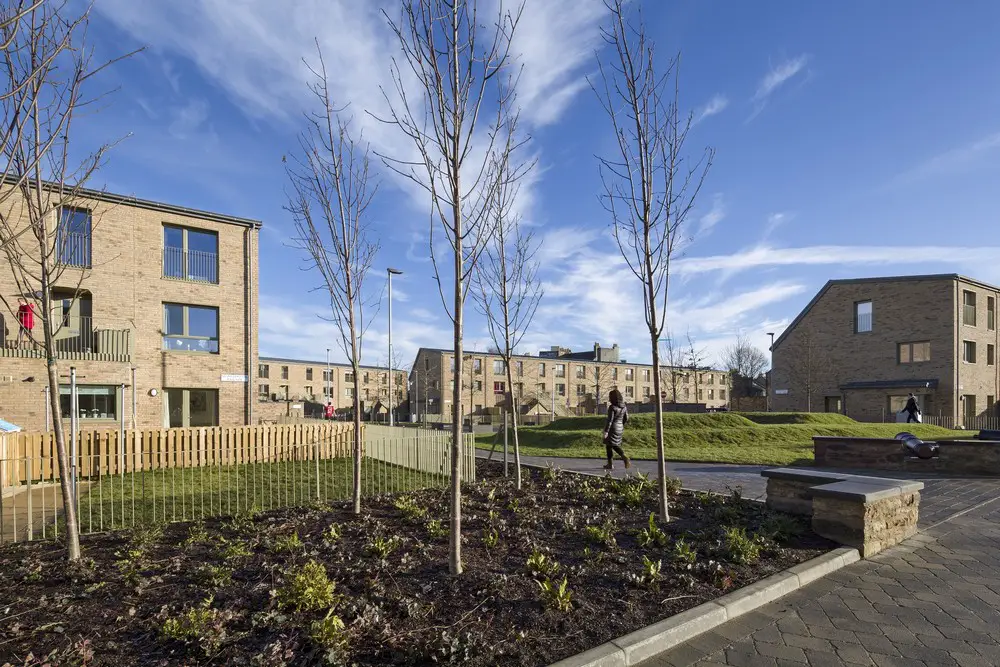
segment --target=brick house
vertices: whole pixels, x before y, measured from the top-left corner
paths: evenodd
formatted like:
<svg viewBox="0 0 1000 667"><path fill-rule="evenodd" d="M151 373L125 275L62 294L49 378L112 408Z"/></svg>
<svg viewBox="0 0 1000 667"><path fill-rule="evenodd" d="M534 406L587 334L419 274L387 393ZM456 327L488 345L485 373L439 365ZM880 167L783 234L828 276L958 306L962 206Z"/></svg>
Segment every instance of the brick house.
<svg viewBox="0 0 1000 667"><path fill-rule="evenodd" d="M593 351L575 352L556 346L537 355L516 355L512 358L514 391L523 413L564 416L604 411L610 390L618 388L628 404L633 406L653 403L652 365L632 363L619 359L619 347L603 348L596 343ZM410 374L414 414L425 415L429 421L451 422L453 350L420 348ZM662 399L665 404L675 403L681 406L717 409L728 405L729 375L723 371L712 369L669 368L661 366ZM499 414L505 402L506 379L502 357L495 353L466 351L463 369L463 405L471 409L473 415Z"/></svg>
<svg viewBox="0 0 1000 667"><path fill-rule="evenodd" d="M773 347L772 404L777 411L818 411L841 412L861 421L879 421L901 411L909 392L916 394L924 414L966 421L979 417L996 415L1000 384L996 363L998 338L995 315L1000 288L955 274L830 280L776 340Z"/></svg>
<svg viewBox="0 0 1000 667"><path fill-rule="evenodd" d="M56 336L63 412L69 414L69 373L72 365L77 373L80 424L84 428L116 426L124 413L127 427L152 428L183 426L239 425L253 423L256 404L253 383L257 367L258 236L261 222L91 190L80 190L74 195L73 206L54 207L53 232L57 234L59 262L67 268L53 291L53 321L61 327ZM10 312L2 312L0 324L0 413L26 430L46 429L46 367L41 349L18 339L19 324ZM10 264L0 267L0 291L11 304L19 297ZM5 213L17 215L16 200Z"/></svg>
<svg viewBox="0 0 1000 667"><path fill-rule="evenodd" d="M267 357L259 357L257 388L261 418L272 419L284 415L307 417L320 416L324 405L330 400L339 415L346 415L353 407L353 371L349 364ZM388 371L387 367L361 366L361 410L365 419L382 419L388 415ZM392 403L397 419L408 417L406 370L394 369L396 389Z"/></svg>

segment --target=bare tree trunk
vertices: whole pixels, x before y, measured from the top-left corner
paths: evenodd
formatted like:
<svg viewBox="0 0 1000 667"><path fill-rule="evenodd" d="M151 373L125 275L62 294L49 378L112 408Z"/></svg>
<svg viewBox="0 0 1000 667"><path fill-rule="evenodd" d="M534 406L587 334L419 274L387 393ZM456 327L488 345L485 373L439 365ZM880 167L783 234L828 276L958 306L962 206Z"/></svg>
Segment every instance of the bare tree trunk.
<svg viewBox="0 0 1000 667"><path fill-rule="evenodd" d="M57 461L61 483L60 487L64 509L64 517L66 529L67 560L72 561L78 560L81 555L75 497L72 491L76 487L72 481L64 427L60 415L59 371L56 359L51 356L47 361L47 378L49 389L50 410L53 417L53 427L56 441ZM54 349L53 333L47 316L43 320L43 333L46 349Z"/></svg>
<svg viewBox="0 0 1000 667"><path fill-rule="evenodd" d="M649 311L649 330L651 342L655 407L655 429L657 448L657 461L659 508L661 521L666 522L670 521L669 510L669 502L667 492L665 452L663 425L663 409L660 391L661 383L659 357L659 336L656 329L657 315L657 305L653 287L655 285L650 254L647 253L646 260L647 283L646 287L648 302L647 306Z"/></svg>
<svg viewBox="0 0 1000 667"><path fill-rule="evenodd" d="M516 489L520 490L522 487L522 480L520 462L519 442L517 418L518 415L514 399L513 382L513 377L511 367L511 355L509 349L505 361L509 401L509 411L511 416L513 435L513 441L515 465L515 479Z"/></svg>

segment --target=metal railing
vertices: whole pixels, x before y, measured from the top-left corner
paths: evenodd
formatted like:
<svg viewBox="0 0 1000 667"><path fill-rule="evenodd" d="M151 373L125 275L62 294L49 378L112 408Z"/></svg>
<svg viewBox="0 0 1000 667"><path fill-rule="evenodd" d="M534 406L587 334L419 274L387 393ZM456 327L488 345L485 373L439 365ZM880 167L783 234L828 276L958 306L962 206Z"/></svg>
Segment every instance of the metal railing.
<svg viewBox="0 0 1000 667"><path fill-rule="evenodd" d="M181 248L165 247L163 251L163 277L180 280L218 284L218 254L210 252L186 250Z"/></svg>
<svg viewBox="0 0 1000 667"><path fill-rule="evenodd" d="M983 415L972 417L958 418L951 416L945 416L921 415L922 423L935 425L951 429L961 429L974 431L983 430L996 430L1000 429L1000 417ZM894 414L886 421L895 422L895 416Z"/></svg>
<svg viewBox="0 0 1000 667"><path fill-rule="evenodd" d="M77 443L71 465L81 535L159 523L185 521L349 499L353 489L353 428L348 424L327 425L274 426L227 429L173 429L130 434L121 442L115 432L89 434ZM53 449L37 445L47 434L14 434L0 437L0 478L6 483L0 496L0 543L55 538L64 533L62 496ZM450 479L450 439L447 434L423 430L367 426L364 431L361 484L363 498L424 488L446 487ZM469 433L464 442L462 466L464 481L475 481L475 442Z"/></svg>
<svg viewBox="0 0 1000 667"><path fill-rule="evenodd" d="M123 323L83 316L55 314L53 318L56 357L61 359L127 362L131 361L132 334L131 328ZM20 326L15 318L0 316L0 357L44 357L41 340L42 325L36 316L33 332L34 340L26 335L19 336Z"/></svg>
<svg viewBox="0 0 1000 667"><path fill-rule="evenodd" d="M60 265L73 267L90 268L92 264L92 239L90 233L64 232L60 230L57 235L57 257Z"/></svg>

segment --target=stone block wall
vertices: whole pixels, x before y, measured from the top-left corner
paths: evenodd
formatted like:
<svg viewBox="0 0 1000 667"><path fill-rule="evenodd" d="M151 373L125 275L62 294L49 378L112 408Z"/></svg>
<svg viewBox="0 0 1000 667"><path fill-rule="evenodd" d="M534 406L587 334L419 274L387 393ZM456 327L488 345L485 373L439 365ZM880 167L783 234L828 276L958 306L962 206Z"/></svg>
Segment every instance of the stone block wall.
<svg viewBox="0 0 1000 667"><path fill-rule="evenodd" d="M977 476L1000 476L1000 443L987 441L939 441L937 457L926 459L917 459L906 455L901 442L890 439L847 438L819 436L814 438L815 466L849 469L907 470L917 472L933 472Z"/></svg>
<svg viewBox="0 0 1000 667"><path fill-rule="evenodd" d="M862 557L867 558L916 534L919 509L920 492L912 492L865 503L850 499L827 497L814 497L812 527L817 534L845 545L859 549Z"/></svg>

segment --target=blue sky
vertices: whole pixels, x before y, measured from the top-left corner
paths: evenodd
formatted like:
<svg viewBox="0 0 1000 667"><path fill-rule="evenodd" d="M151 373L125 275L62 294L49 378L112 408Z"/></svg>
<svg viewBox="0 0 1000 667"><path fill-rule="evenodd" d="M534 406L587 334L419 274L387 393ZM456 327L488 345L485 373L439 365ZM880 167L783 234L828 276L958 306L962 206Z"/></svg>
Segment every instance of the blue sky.
<svg viewBox="0 0 1000 667"><path fill-rule="evenodd" d="M991 1L941 2L741 3L691 0L641 3L660 56L682 51L682 105L700 119L687 140L692 153L712 145L717 155L689 229L696 236L675 266L668 327L680 338L688 331L713 357L742 330L764 349L768 331L780 332L828 278L957 271L1000 284L996 219L1000 203L1000 43L986 26L1000 25L1000 4ZM92 184L122 193L262 220L260 353L266 355L323 359L327 346L342 360L331 326L319 317L327 307L298 250L288 247L294 229L284 207L286 182L280 157L293 152L302 112L310 106L302 57L313 57L313 38L320 39L338 101L349 104L376 150L398 153L408 148L405 137L368 119L365 109L380 111L394 46L374 1L298 0L293 3L211 0L98 0L92 33L101 55L148 44L148 50L106 74L103 82L120 88L106 106L80 126L82 144L130 134ZM639 283L623 267L597 195L601 187L596 156L609 150L608 124L584 78L595 75L600 25L606 18L601 0L529 0L515 49L524 68L519 97L539 164L527 192L526 214L541 239L546 295L523 349L534 352L554 344L577 349L618 342L629 360L648 361ZM447 347L452 339L427 259L428 204L390 173L383 173L373 224L383 246L376 267L396 266L406 273L394 280L393 335L398 355L408 364L419 346ZM370 328L364 362L385 363L385 309ZM465 331L469 345L484 348L489 341L480 317L472 316Z"/></svg>

